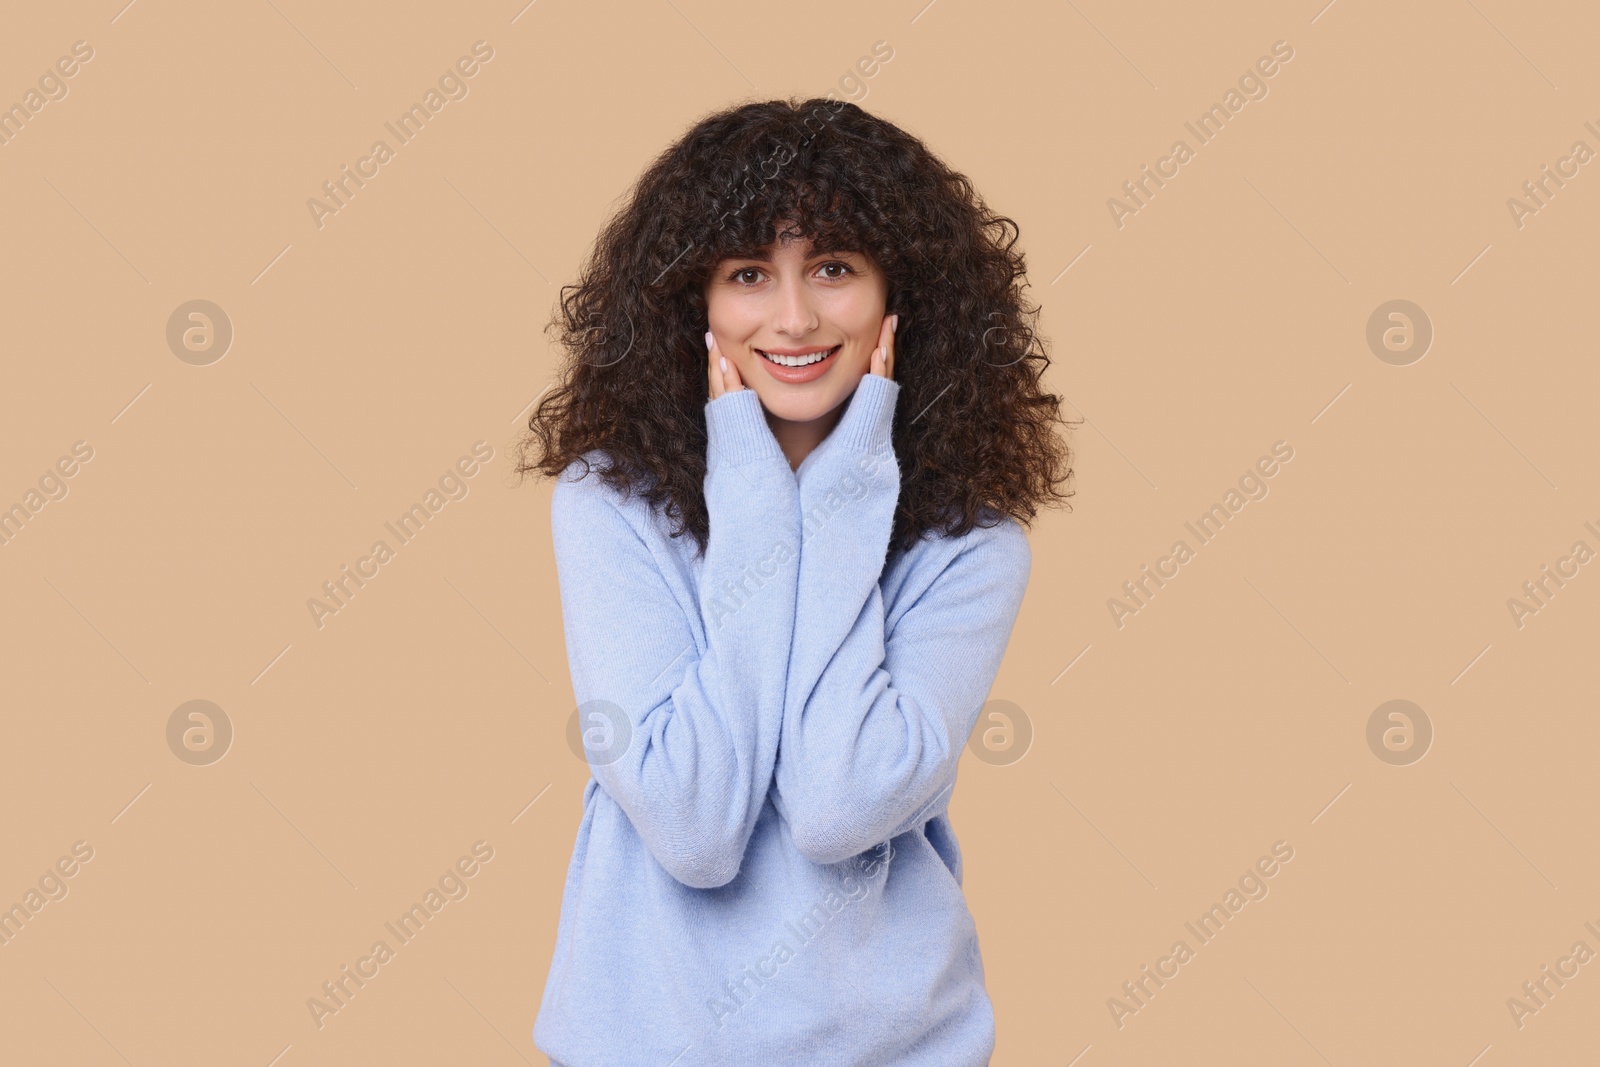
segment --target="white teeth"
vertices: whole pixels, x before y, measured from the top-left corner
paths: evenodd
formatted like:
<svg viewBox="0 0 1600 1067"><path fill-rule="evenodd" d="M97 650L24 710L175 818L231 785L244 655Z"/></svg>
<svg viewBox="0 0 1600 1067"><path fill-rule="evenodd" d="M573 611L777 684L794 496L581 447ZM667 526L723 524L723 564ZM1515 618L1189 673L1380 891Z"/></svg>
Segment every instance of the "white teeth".
<svg viewBox="0 0 1600 1067"><path fill-rule="evenodd" d="M823 360L831 353L832 349L801 356L790 356L774 355L761 350L757 350L765 358L780 365L788 367L801 367Z"/></svg>

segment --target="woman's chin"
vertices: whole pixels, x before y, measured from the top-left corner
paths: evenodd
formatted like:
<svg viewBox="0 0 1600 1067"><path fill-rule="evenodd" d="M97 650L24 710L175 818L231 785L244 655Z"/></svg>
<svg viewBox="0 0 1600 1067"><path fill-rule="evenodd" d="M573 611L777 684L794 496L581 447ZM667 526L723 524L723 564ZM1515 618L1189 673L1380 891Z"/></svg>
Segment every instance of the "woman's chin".
<svg viewBox="0 0 1600 1067"><path fill-rule="evenodd" d="M832 412L844 398L816 392L806 391L797 386L776 384L775 387L758 391L759 398L768 415L785 421L801 423L814 421Z"/></svg>

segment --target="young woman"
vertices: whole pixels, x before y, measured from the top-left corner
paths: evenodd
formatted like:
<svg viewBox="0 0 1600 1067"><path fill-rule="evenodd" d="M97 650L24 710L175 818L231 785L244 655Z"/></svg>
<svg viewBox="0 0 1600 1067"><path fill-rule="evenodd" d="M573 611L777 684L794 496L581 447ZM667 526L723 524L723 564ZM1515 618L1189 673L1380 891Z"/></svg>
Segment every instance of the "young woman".
<svg viewBox="0 0 1600 1067"><path fill-rule="evenodd" d="M555 1067L778 1065L983 1067L995 1046L994 1019L948 811L959 759L997 673L1029 576L1031 556L1023 525L1072 478L1056 397L1039 388L1048 357L1034 337L1015 222L989 212L969 184L911 135L849 103L816 99L743 104L700 121L653 163L601 237L556 320L569 358L560 382L531 417L522 470L553 476L552 529L581 751L592 769L566 880L554 954L532 1038Z"/></svg>

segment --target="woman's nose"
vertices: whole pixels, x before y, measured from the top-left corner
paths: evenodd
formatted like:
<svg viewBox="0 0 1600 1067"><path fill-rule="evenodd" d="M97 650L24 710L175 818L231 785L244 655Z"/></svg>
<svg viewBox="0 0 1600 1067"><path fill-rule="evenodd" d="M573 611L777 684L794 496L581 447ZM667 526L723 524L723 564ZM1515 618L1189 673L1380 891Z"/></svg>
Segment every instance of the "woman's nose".
<svg viewBox="0 0 1600 1067"><path fill-rule="evenodd" d="M792 280L782 285L779 290L778 331L798 339L810 334L819 324L809 294L803 282Z"/></svg>

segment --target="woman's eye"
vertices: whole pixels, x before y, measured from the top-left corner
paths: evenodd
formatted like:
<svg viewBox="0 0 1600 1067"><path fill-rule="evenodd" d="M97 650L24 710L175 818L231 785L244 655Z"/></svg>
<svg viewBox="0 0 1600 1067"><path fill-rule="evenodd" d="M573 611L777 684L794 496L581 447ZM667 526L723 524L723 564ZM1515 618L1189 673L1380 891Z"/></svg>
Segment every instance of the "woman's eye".
<svg viewBox="0 0 1600 1067"><path fill-rule="evenodd" d="M841 261L832 261L822 265L817 269L822 276L830 280L839 280L857 272L850 265ZM736 269L728 275L729 280L739 285L752 286L760 282L763 276L762 269L750 267Z"/></svg>

